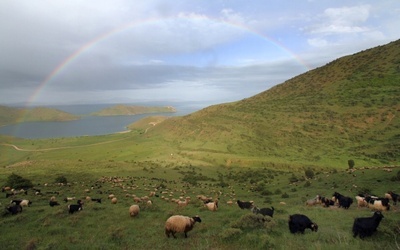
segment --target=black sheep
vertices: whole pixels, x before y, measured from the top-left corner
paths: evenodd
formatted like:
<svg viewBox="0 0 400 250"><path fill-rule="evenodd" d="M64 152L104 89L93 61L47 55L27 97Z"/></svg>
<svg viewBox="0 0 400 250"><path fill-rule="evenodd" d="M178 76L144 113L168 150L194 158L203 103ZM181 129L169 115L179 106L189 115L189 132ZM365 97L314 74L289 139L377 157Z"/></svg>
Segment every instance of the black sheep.
<svg viewBox="0 0 400 250"><path fill-rule="evenodd" d="M354 220L353 227L352 232L353 230L353 237L357 237L358 234L361 239L362 239L367 236L371 236L377 229L378 225L379 226L380 222L384 217L380 211L378 211L374 213L372 217L367 217L357 218Z"/></svg>
<svg viewBox="0 0 400 250"><path fill-rule="evenodd" d="M9 206L5 209L13 215L17 214L22 212L22 206L18 205L13 205Z"/></svg>
<svg viewBox="0 0 400 250"><path fill-rule="evenodd" d="M91 201L95 201L96 202L101 203L102 199L100 198L91 198Z"/></svg>
<svg viewBox="0 0 400 250"><path fill-rule="evenodd" d="M343 207L344 209L348 209L353 202L353 199L351 197L347 197L342 195L339 193L336 192L332 195L338 200L339 204L339 207Z"/></svg>
<svg viewBox="0 0 400 250"><path fill-rule="evenodd" d="M274 209L275 208L271 206L271 208L262 208L260 209L255 206L251 209L254 214L262 214L264 216L268 216L273 217Z"/></svg>
<svg viewBox="0 0 400 250"><path fill-rule="evenodd" d="M290 214L288 223L290 231L292 234L299 232L303 234L304 234L305 229L309 228L312 231L318 232L318 226L317 224L312 222L306 215L300 214L293 214L295 215L291 215Z"/></svg>
<svg viewBox="0 0 400 250"><path fill-rule="evenodd" d="M83 204L80 199L79 201L78 199L77 204L74 204L68 205L68 209L70 214L74 214L72 213L83 210L82 204L83 206Z"/></svg>
<svg viewBox="0 0 400 250"><path fill-rule="evenodd" d="M50 206L52 207L60 205L57 201L50 200L49 203Z"/></svg>
<svg viewBox="0 0 400 250"><path fill-rule="evenodd" d="M238 206L242 209L251 209L253 207L253 203L251 202L243 202L239 200L237 200L237 202Z"/></svg>

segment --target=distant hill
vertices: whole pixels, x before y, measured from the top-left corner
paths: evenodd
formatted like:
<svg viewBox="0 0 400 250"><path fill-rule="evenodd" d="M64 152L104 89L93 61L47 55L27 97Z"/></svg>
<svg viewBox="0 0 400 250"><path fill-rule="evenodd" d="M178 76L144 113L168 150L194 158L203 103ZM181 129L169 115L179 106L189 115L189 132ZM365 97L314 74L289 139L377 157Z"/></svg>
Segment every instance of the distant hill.
<svg viewBox="0 0 400 250"><path fill-rule="evenodd" d="M33 121L63 121L76 120L80 118L80 116L73 115L69 113L56 109L43 107L31 108L16 108L4 106L0 106L0 125L13 124L13 123Z"/></svg>
<svg viewBox="0 0 400 250"><path fill-rule="evenodd" d="M216 164L232 165L236 163L243 166L247 160L251 166L255 161L266 162L282 162L286 164L333 165L347 165L347 159L353 159L358 164L399 164L400 157L400 40L385 45L370 49L335 60L322 67L309 71L250 98L235 102L212 106L186 116L167 119L146 133L148 138L161 136L174 145L181 153L193 158L200 157Z"/></svg>
<svg viewBox="0 0 400 250"><path fill-rule="evenodd" d="M127 115L135 115L139 114L156 113L165 113L176 112L175 108L171 106L159 107L135 106L123 105L122 105L116 105L109 107L96 112L91 113L90 115L97 116L106 116Z"/></svg>

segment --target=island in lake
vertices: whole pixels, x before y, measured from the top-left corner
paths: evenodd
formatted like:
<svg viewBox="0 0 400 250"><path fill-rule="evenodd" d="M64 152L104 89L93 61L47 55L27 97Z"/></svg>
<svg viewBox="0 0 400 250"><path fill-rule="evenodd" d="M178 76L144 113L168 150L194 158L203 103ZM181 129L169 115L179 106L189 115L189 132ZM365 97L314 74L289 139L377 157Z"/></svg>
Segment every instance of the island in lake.
<svg viewBox="0 0 400 250"><path fill-rule="evenodd" d="M119 105L115 105L89 114L83 115L75 115L58 109L45 107L23 108L15 107L11 107L0 105L0 126L18 123L36 121L66 121L77 120L84 116L125 116L142 114L163 113L172 113L177 112L175 108L171 106L163 106L159 107L155 106L151 106Z"/></svg>

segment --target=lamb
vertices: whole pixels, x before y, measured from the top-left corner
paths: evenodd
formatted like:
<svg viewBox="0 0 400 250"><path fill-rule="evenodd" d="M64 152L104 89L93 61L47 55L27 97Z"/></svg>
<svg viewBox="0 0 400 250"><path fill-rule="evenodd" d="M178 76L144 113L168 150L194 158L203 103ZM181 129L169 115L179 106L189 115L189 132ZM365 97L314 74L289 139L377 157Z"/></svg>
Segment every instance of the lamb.
<svg viewBox="0 0 400 250"><path fill-rule="evenodd" d="M250 210L255 214L262 214L264 216L268 216L273 217L274 209L275 208L271 206L271 208L262 208L260 209L255 206Z"/></svg>
<svg viewBox="0 0 400 250"><path fill-rule="evenodd" d="M171 233L174 238L176 238L175 233L179 233L183 232L185 236L186 239L187 237L187 232L191 231L193 228L196 222L202 223L201 222L201 218L198 216L191 217L180 215L175 215L168 218L165 225L165 233L168 239Z"/></svg>
<svg viewBox="0 0 400 250"><path fill-rule="evenodd" d="M377 232L377 227L379 226L380 222L384 217L380 211L376 211L372 217L370 217L356 218L354 221L352 230L353 232L353 237L357 237L358 234L361 239L362 239L367 236L371 236L376 230Z"/></svg>
<svg viewBox="0 0 400 250"><path fill-rule="evenodd" d="M290 232L294 234L295 233L299 232L303 234L304 234L305 229L308 228L316 232L318 231L318 226L317 224L312 222L306 215L300 214L289 215L289 221L288 221Z"/></svg>
<svg viewBox="0 0 400 250"><path fill-rule="evenodd" d="M209 208L208 209L208 210L213 211L217 211L218 207L218 200L217 198L214 202L210 202L205 204L205 207Z"/></svg>
<svg viewBox="0 0 400 250"><path fill-rule="evenodd" d="M116 197L115 197L111 199L111 203L114 204L116 204L118 200L117 199Z"/></svg>
<svg viewBox="0 0 400 250"><path fill-rule="evenodd" d="M131 205L129 209L129 213L131 217L134 217L138 215L140 211L140 207L137 205Z"/></svg>

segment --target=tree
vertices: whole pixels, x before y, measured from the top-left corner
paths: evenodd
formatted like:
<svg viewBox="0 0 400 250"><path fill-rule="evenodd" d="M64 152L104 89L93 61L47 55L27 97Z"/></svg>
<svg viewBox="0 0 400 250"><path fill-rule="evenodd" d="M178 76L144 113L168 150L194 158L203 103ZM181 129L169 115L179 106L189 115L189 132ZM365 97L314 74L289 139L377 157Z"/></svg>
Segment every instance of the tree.
<svg viewBox="0 0 400 250"><path fill-rule="evenodd" d="M348 163L349 169L352 169L355 165L355 164L354 160L350 159L349 161L348 159Z"/></svg>
<svg viewBox="0 0 400 250"><path fill-rule="evenodd" d="M15 189L19 189L24 188L22 189L32 188L33 186L32 182L31 181L20 176L16 174L12 173L7 179L6 186L9 186Z"/></svg>

